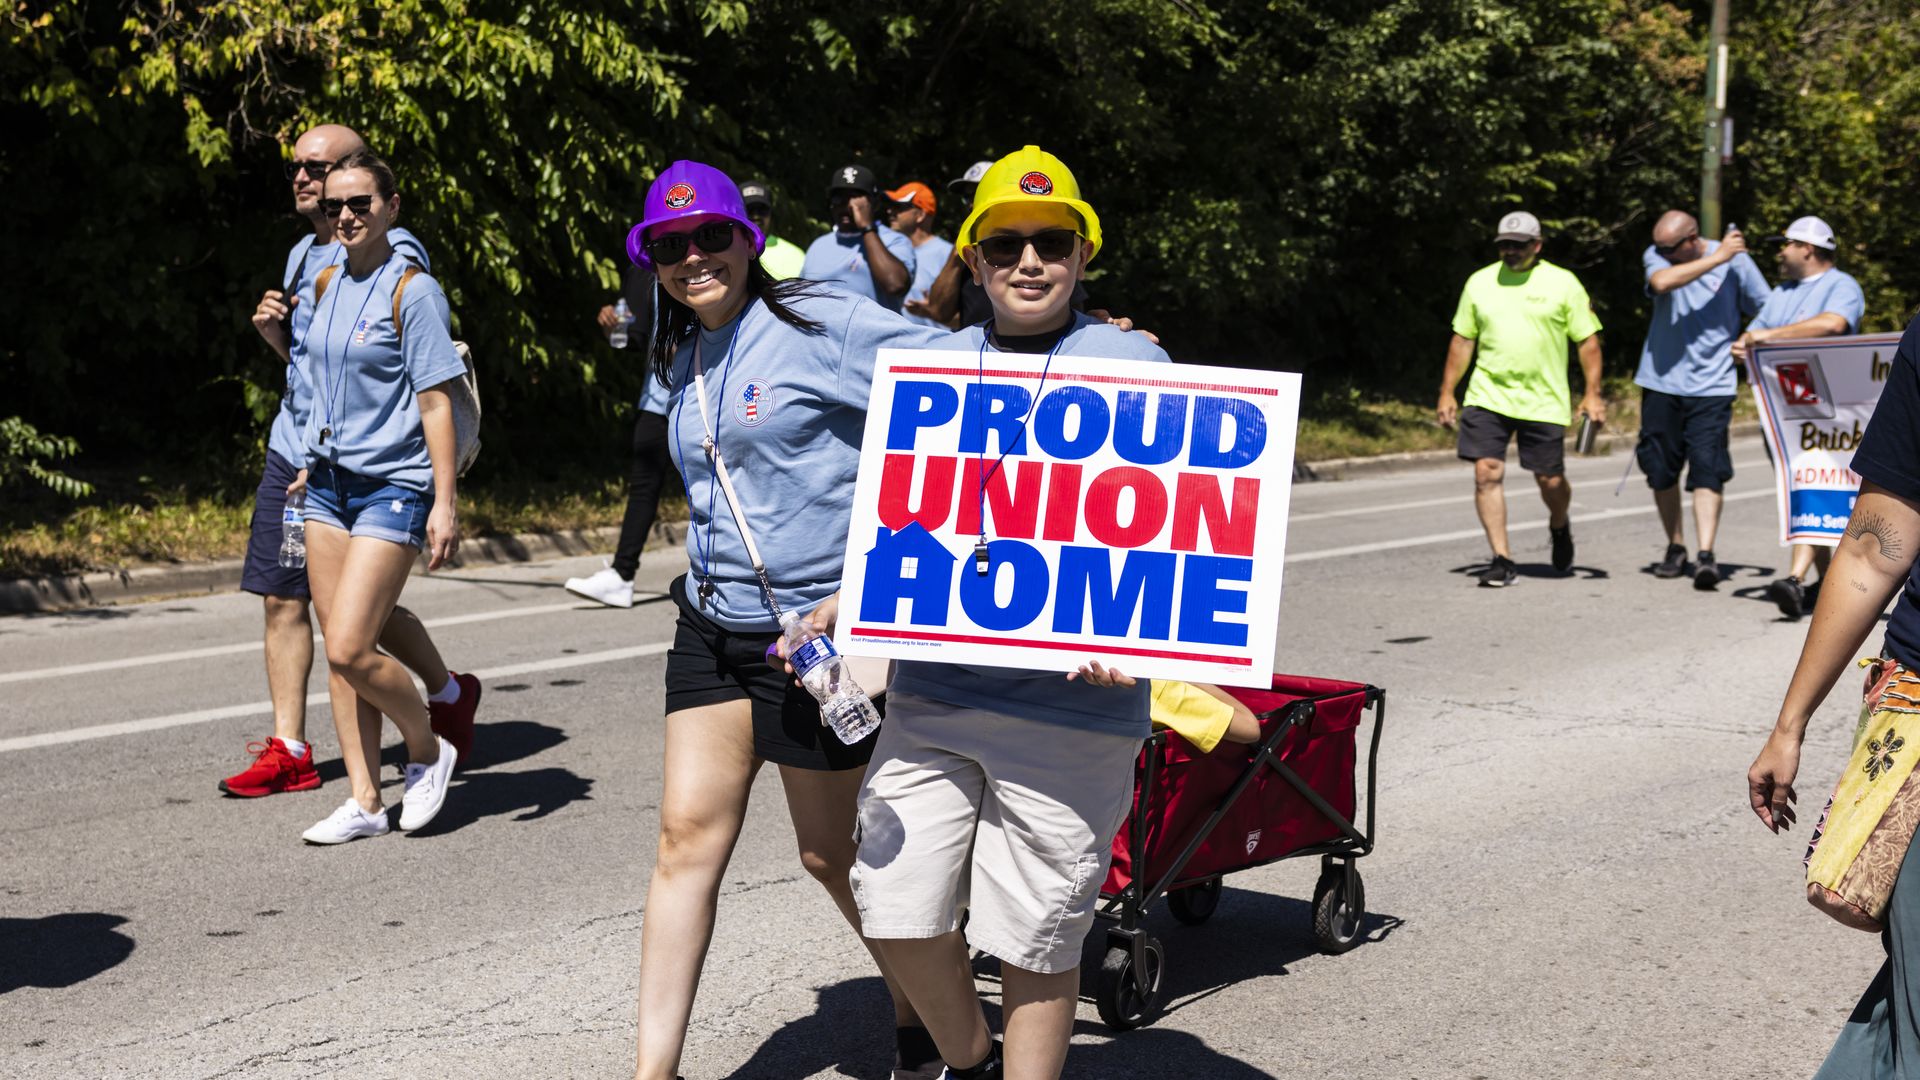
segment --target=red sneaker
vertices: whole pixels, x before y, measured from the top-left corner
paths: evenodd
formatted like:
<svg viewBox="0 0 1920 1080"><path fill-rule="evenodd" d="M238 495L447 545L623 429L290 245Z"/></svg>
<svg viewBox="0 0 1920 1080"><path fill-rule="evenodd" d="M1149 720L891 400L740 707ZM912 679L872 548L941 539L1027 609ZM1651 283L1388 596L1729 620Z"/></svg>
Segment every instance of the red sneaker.
<svg viewBox="0 0 1920 1080"><path fill-rule="evenodd" d="M278 737L271 737L264 743L249 743L248 751L257 754L253 765L241 772L219 782L219 789L229 795L250 798L278 793L310 790L321 786L322 781L314 767L310 744L302 756L295 757Z"/></svg>
<svg viewBox="0 0 1920 1080"><path fill-rule="evenodd" d="M456 768L464 769L469 760L475 726L475 714L482 695L482 683L473 674L448 673L460 685L460 697L453 703L429 703L430 725L433 733L447 740L457 751Z"/></svg>

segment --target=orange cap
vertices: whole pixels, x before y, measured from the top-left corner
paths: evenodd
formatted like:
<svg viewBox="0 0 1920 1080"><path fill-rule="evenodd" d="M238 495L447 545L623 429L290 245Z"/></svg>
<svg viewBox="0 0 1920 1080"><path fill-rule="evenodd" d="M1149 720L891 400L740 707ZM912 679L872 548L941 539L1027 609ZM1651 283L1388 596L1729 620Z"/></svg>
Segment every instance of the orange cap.
<svg viewBox="0 0 1920 1080"><path fill-rule="evenodd" d="M913 181L885 193L890 201L897 204L911 204L930 216L935 213L937 204L934 194L927 184L917 181Z"/></svg>

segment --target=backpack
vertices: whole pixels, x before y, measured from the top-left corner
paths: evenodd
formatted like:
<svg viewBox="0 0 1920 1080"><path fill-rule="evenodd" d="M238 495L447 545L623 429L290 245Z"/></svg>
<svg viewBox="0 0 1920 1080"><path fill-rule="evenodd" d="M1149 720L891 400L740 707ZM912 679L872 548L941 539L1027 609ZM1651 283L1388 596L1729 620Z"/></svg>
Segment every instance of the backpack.
<svg viewBox="0 0 1920 1080"><path fill-rule="evenodd" d="M463 375L449 381L449 397L453 413L455 436L455 476L464 476L476 459L480 448L479 432L482 412L475 367L469 346L463 341L455 340L453 345L465 368ZM403 340L402 298L408 282L422 270L411 264L406 267L394 289L392 315L396 336ZM340 263L335 263L321 270L316 280L315 307L339 269Z"/></svg>

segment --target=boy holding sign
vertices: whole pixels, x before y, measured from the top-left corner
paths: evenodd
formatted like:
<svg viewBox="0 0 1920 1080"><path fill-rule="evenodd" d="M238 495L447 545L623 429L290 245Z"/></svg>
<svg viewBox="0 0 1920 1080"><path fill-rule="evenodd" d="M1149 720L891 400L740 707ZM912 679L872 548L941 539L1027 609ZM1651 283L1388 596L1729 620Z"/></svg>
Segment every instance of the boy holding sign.
<svg viewBox="0 0 1920 1080"><path fill-rule="evenodd" d="M1073 673L902 660L892 683L888 713L861 794L859 848L852 879L864 935L875 941L958 1080L987 1076L1057 1077L1063 1066L1075 1011L1079 959L1115 834L1132 797L1132 764L1149 729L1148 689L1093 661ZM989 352L1073 355L1170 362L1158 345L1073 311L1069 300L1102 239L1098 216L1081 198L1073 174L1054 156L1030 146L995 163L980 182L973 211L958 231L963 258L994 306L992 318L935 345L975 355L984 373ZM1004 1063L974 993L968 944L1002 960L1006 1030ZM983 486L1027 436L1030 409L1016 435L987 450L977 473ZM981 545L960 573L991 572L990 522L983 519ZM970 912L964 939L959 928L962 910Z"/></svg>

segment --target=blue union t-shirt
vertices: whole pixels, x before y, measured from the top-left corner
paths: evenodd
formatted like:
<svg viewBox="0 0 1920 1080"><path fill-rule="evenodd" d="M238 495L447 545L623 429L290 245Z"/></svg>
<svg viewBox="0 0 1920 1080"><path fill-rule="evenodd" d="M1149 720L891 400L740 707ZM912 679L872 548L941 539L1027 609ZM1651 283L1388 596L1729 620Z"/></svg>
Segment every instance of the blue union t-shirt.
<svg viewBox="0 0 1920 1080"><path fill-rule="evenodd" d="M877 294L863 245L863 234L844 234L834 230L816 239L809 247L800 273L800 277L825 283L848 294L873 300L889 311L900 312L907 292ZM910 291L917 271L917 262L914 246L908 237L884 225L879 225L877 232L888 252L901 262L907 272Z"/></svg>
<svg viewBox="0 0 1920 1080"><path fill-rule="evenodd" d="M954 244L936 235L915 248L916 267L912 277L912 282L906 300L923 300L927 297L931 287L948 262L954 248ZM906 315L911 320L922 325L946 327L934 320L917 315Z"/></svg>
<svg viewBox="0 0 1920 1080"><path fill-rule="evenodd" d="M1756 263L1743 253L1679 288L1656 296L1651 289L1652 274L1675 265L1650 246L1643 253L1643 265L1654 307L1635 380L1636 385L1663 393L1686 396L1723 396L1735 394L1737 385L1730 349L1740 332L1742 318L1754 316L1768 300L1768 286ZM1707 253L1719 250L1720 242L1706 241Z"/></svg>
<svg viewBox="0 0 1920 1080"><path fill-rule="evenodd" d="M1847 334L1855 333L1864 314L1864 293L1855 278L1835 268L1831 268L1814 278L1795 281L1784 281L1773 289L1766 302L1750 324L1748 329L1771 329L1795 324L1825 313L1839 314L1847 321Z"/></svg>
<svg viewBox="0 0 1920 1080"><path fill-rule="evenodd" d="M1906 328L1870 422L1852 459L1852 470L1864 479L1910 502L1920 503L1920 317ZM1890 615L1886 635L1886 649L1891 656L1910 668L1920 669L1920 559L1910 569L1908 580Z"/></svg>
<svg viewBox="0 0 1920 1080"><path fill-rule="evenodd" d="M286 388L269 434L268 448L298 468L306 464L304 437L307 417L313 401L311 384L307 376L303 347L314 316L316 279L324 268L345 262L345 248L337 242L321 245L304 238L291 249L282 279L287 295L299 297L290 312L290 357L286 373ZM414 235L402 228L391 229L387 236L394 249L427 272L432 270L425 248Z"/></svg>
<svg viewBox="0 0 1920 1080"><path fill-rule="evenodd" d="M1113 733L1144 739L1150 732L1149 712L1150 684L1143 679L1133 688L1101 688L1077 679L1069 682L1062 672L915 661L897 661L891 688L954 705L1077 729ZM1058 354L1171 363L1168 354L1141 334L1125 332L1076 311L1072 327L1059 345ZM946 336L932 347L977 354L987 339L985 325L975 325Z"/></svg>
<svg viewBox="0 0 1920 1080"><path fill-rule="evenodd" d="M417 400L418 393L464 374L465 366L452 345L449 306L437 281L422 271L407 283L401 302L402 327L396 328L393 318L393 293L411 260L396 250L389 260L364 278L355 278L343 265L316 306L309 336L303 342L315 399L305 426L305 450L300 463L326 461L358 474L380 478L409 489L426 493L433 485L433 475ZM322 443L323 429L332 431Z"/></svg>

